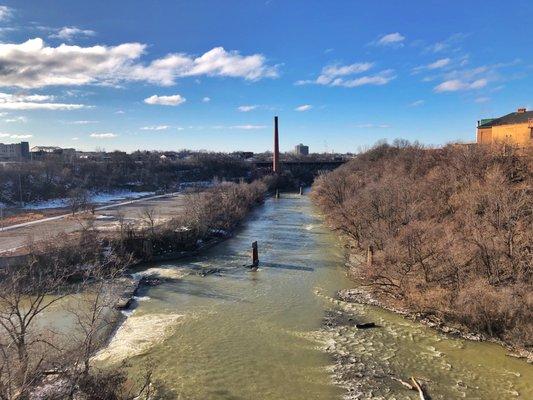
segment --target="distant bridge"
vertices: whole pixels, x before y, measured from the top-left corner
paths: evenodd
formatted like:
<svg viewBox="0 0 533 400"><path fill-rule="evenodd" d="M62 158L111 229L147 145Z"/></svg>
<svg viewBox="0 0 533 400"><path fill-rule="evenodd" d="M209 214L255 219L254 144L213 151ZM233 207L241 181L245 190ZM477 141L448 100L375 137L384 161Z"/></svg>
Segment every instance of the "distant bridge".
<svg viewBox="0 0 533 400"><path fill-rule="evenodd" d="M290 170L304 168L302 169L319 170L333 170L337 168L347 162L349 160L293 160L289 161L280 161L281 169L286 169ZM261 169L272 170L273 165L272 161L254 161L253 163L256 167Z"/></svg>

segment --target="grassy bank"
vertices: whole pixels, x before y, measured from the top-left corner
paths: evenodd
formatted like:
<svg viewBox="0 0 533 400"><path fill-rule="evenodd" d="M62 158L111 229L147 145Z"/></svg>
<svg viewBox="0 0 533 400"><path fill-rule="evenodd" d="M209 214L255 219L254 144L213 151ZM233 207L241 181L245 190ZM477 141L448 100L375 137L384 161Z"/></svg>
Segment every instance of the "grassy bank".
<svg viewBox="0 0 533 400"><path fill-rule="evenodd" d="M533 156L531 152L507 147L492 149L476 146L449 146L437 149L428 149L406 143L379 145L340 168L317 179L313 188L313 199L323 212L330 227L342 235L350 252L356 254L374 253L372 263L361 263L357 272L366 286L382 301L392 306L398 306L502 340L508 344L531 349L533 342L532 252L533 234Z"/></svg>

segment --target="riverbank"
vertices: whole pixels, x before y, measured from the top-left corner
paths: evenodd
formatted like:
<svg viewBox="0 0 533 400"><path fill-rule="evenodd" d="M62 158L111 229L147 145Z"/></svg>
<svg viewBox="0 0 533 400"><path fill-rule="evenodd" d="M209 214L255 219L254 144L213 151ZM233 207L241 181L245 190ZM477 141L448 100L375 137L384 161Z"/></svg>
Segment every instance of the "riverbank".
<svg viewBox="0 0 533 400"><path fill-rule="evenodd" d="M450 146L428 149L416 144L392 145L382 144L358 156L333 172L318 177L313 186L313 199L324 215L328 226L343 237L351 254L366 253L365 262L357 266L357 277L374 296L390 307L417 314L419 319L436 326L444 325L464 332L471 337L493 338L514 348L530 350L533 343L533 329L531 255L533 215L530 211L533 204L533 153L522 153L512 148L491 148L480 146Z"/></svg>
<svg viewBox="0 0 533 400"><path fill-rule="evenodd" d="M467 340L480 342L482 341L494 343L507 349L509 352L508 356L523 359L529 364L533 364L533 352L529 349L511 344L497 338L472 330L467 326L449 321L434 314L417 311L399 305L386 296L379 296L379 293L373 292L369 286L365 287L361 275L364 258L363 253L355 256L349 256L345 265L348 269L348 276L360 287L340 290L337 294L338 298L344 302L361 304L379 307L386 310L400 315L405 318L422 324L439 332L455 338L461 338Z"/></svg>

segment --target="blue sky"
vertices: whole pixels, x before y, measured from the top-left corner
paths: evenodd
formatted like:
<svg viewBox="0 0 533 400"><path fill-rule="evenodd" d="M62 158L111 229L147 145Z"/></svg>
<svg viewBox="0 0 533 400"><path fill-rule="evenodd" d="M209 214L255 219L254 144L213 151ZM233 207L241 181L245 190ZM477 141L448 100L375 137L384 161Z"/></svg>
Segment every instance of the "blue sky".
<svg viewBox="0 0 533 400"><path fill-rule="evenodd" d="M522 106L533 108L532 1L506 1L256 1L84 1L3 1L0 13L0 142L29 140L31 145L55 145L82 149L161 150L191 149L264 151L271 148L272 116L280 115L281 150L289 150L302 141L313 151L356 151L383 139L405 138L431 144L474 140L477 119L506 114Z"/></svg>

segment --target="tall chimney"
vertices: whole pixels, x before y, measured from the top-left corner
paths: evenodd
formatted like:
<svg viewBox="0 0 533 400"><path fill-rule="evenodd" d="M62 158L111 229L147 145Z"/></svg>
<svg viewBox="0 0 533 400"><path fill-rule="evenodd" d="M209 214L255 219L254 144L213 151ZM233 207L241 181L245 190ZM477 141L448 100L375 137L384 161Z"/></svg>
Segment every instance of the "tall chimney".
<svg viewBox="0 0 533 400"><path fill-rule="evenodd" d="M274 118L274 144L273 165L273 172L276 173L280 173L280 169L279 150L279 146L278 125L278 118L276 115Z"/></svg>

